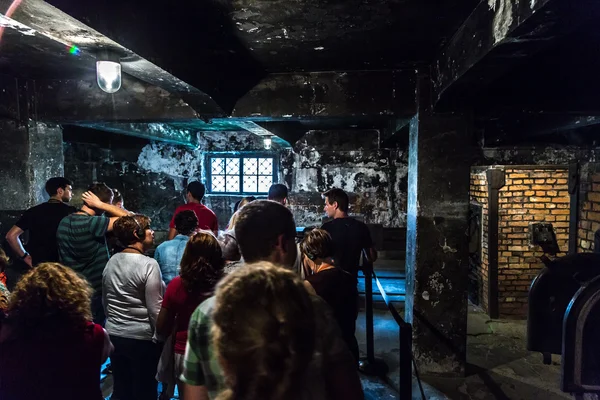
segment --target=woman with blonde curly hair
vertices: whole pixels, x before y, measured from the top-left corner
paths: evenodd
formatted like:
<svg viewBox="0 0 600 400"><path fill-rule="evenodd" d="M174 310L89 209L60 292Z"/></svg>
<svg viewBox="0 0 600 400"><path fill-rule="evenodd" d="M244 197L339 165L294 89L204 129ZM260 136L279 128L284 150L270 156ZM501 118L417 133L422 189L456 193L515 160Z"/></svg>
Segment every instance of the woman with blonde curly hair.
<svg viewBox="0 0 600 400"><path fill-rule="evenodd" d="M104 399L100 390L100 367L113 349L107 334L101 326L92 322L91 301L92 290L86 281L69 268L57 263L41 263L22 277L12 292L6 318L0 325L0 399L29 400L34 399L55 400Z"/></svg>
<svg viewBox="0 0 600 400"><path fill-rule="evenodd" d="M219 363L223 370L228 389L219 395L218 400L296 400L310 397L306 390L311 384L307 378L308 366L313 356L315 341L315 326L313 304L302 282L294 273L267 262L263 262L237 269L222 280L217 289L216 304L213 315L212 337Z"/></svg>
<svg viewBox="0 0 600 400"><path fill-rule="evenodd" d="M222 276L224 264L220 245L212 232L208 231L200 231L192 236L187 243L180 265L181 269L180 276L175 277L169 284L166 290L157 322L157 333L165 338L175 331L174 360L174 368L173 375L178 386L181 400L183 398L183 384L178 378L182 373L184 357L188 335L188 328L190 317L199 304L211 296L218 281Z"/></svg>

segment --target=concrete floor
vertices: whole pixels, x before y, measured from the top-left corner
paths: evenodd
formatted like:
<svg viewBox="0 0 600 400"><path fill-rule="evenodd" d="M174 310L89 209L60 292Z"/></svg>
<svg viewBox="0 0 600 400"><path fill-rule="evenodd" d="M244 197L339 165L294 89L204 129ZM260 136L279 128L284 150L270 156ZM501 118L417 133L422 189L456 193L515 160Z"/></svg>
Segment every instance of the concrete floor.
<svg viewBox="0 0 600 400"><path fill-rule="evenodd" d="M541 354L528 352L526 348L526 321L502 320L492 320L478 308L470 306L468 317L467 362L467 373L465 377L453 378L434 376L421 376L425 392L425 397L430 400L442 399L471 400L529 400L533 399L546 400L572 399L572 396L560 391L560 356L554 356L552 365L543 365ZM389 367L387 378L389 385L397 390L399 385L399 376L398 327L384 304L378 303L374 315L375 347L376 357L382 359ZM375 270L387 293L392 293L395 304L403 317L405 286L402 261L388 261L376 263ZM366 348L364 311L359 317L357 324L357 337L362 353ZM415 379L413 379L413 399L422 399ZM596 395L587 395L585 399L597 399ZM359 286L364 293L364 282L360 281ZM374 297L375 301L381 298Z"/></svg>
<svg viewBox="0 0 600 400"><path fill-rule="evenodd" d="M421 376L424 386L426 398L430 400L444 399L461 400L529 400L533 399L546 400L570 399L574 397L560 391L560 357L554 356L552 365L544 365L540 354L528 352L525 348L525 321L490 321L486 315L471 306L468 319L468 332L467 377L452 378L433 376ZM398 367L398 327L387 310L375 310L375 349L376 357L383 359L389 367L388 381L396 390L399 384ZM362 350L366 348L364 333L364 314L360 315L357 327L357 337ZM422 399L414 378L413 380L413 399ZM598 399L594 396L586 396L586 399Z"/></svg>

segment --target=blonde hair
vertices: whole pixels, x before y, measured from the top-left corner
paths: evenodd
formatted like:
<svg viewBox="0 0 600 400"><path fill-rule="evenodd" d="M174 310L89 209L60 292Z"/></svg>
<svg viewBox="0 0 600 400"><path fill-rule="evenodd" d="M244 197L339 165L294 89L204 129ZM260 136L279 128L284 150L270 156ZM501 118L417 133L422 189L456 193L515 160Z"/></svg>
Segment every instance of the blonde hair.
<svg viewBox="0 0 600 400"><path fill-rule="evenodd" d="M85 327L86 323L92 320L91 307L91 296L93 292L86 280L78 275L71 269L60 264L47 262L39 264L22 277L11 294L8 310L9 320L18 328L30 329L36 327L43 329L49 325L71 327L75 329Z"/></svg>
<svg viewBox="0 0 600 400"><path fill-rule="evenodd" d="M219 395L218 400L289 400L299 398L304 384L304 376L314 351L315 332L314 313L311 300L302 282L294 273L267 262L261 262L237 269L222 280L217 288L215 309L213 315L212 339L218 359L224 371L228 389Z"/></svg>
<svg viewBox="0 0 600 400"><path fill-rule="evenodd" d="M240 211L235 211L237 212L234 212L229 221L227 228L229 230L234 230L236 224L239 218L240 213L238 212Z"/></svg>

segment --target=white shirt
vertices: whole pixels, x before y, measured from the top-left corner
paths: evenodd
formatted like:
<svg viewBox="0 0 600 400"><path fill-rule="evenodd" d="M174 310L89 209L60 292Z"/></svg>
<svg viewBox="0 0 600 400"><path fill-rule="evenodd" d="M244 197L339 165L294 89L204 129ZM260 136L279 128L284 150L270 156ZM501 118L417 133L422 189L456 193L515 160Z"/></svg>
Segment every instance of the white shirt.
<svg viewBox="0 0 600 400"><path fill-rule="evenodd" d="M110 258L103 273L103 304L107 318L106 329L110 335L127 338L142 340L152 340L155 331L156 321L161 307L164 289L160 268L156 260L141 254L127 253L117 253Z"/></svg>

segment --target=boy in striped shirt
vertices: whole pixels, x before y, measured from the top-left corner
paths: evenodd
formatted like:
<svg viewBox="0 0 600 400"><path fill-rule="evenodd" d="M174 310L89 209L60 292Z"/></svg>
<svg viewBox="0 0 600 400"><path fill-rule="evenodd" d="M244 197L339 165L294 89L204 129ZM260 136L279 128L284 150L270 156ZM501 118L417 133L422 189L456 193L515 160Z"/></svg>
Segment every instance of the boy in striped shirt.
<svg viewBox="0 0 600 400"><path fill-rule="evenodd" d="M112 231L114 222L120 217L130 214L129 212L111 204L113 199L113 192L105 183L93 183L82 196L84 204L80 210L62 219L57 229L57 240L60 262L64 265L69 267L86 278L95 292L92 297L92 313L94 322L104 326L105 318L102 302L102 274L110 256L105 236L107 232ZM110 217L104 216L106 212Z"/></svg>

